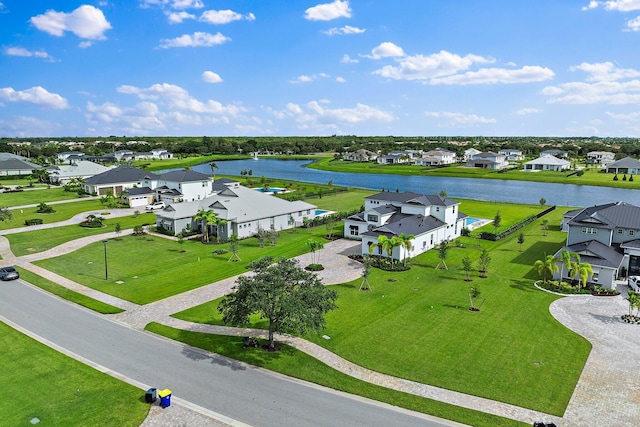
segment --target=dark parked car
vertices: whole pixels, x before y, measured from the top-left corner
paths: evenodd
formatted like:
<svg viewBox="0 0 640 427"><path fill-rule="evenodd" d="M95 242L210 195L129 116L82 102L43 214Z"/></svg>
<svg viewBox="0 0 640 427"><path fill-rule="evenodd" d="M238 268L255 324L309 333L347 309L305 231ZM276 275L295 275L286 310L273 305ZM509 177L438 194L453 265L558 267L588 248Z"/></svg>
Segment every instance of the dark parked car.
<svg viewBox="0 0 640 427"><path fill-rule="evenodd" d="M0 267L0 278L3 280L14 280L19 278L19 274L17 270L13 267L11 266L8 266L4 267Z"/></svg>

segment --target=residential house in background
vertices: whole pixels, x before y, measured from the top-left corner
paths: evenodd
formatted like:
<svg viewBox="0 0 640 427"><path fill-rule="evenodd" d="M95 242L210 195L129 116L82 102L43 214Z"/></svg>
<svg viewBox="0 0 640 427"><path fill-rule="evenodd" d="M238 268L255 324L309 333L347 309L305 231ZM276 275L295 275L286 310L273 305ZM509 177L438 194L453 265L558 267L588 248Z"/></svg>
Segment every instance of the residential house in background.
<svg viewBox="0 0 640 427"><path fill-rule="evenodd" d="M586 159L586 163L589 164L607 165L615 161L615 153L611 152L599 151L592 151L587 153Z"/></svg>
<svg viewBox="0 0 640 427"><path fill-rule="evenodd" d="M104 166L90 161L81 160L75 161L68 165L52 165L46 168L46 169L49 174L49 179L51 183L61 185L67 184L73 178L87 179L91 177L102 173L114 168L113 166L110 167Z"/></svg>
<svg viewBox="0 0 640 427"><path fill-rule="evenodd" d="M361 253L368 256L371 245L377 245L379 236L385 236L389 238L402 234L415 236L410 250L400 246L393 249L389 255L379 247L374 248L374 254L401 259L414 256L425 252L446 240L451 240L460 237L466 216L458 211L460 203L437 195L426 195L410 192L388 192L384 191L365 198L364 212L348 217L344 222L344 238L362 240Z"/></svg>
<svg viewBox="0 0 640 427"><path fill-rule="evenodd" d="M412 163L414 159L419 157L423 152L420 150L397 150L389 152L387 155L377 157L377 163L382 164L405 164Z"/></svg>
<svg viewBox="0 0 640 427"><path fill-rule="evenodd" d="M431 150L424 153L423 152L423 156L415 160L414 159L414 164L420 166L428 166L443 165L454 164L457 160L455 152L447 150Z"/></svg>
<svg viewBox="0 0 640 427"><path fill-rule="evenodd" d="M25 158L21 156L8 153L0 153L0 176L25 175L31 175L34 170L40 170L43 168L36 164L30 162Z"/></svg>
<svg viewBox="0 0 640 427"><path fill-rule="evenodd" d="M470 148L466 150L465 150L463 154L463 159L462 159L465 163L471 160L473 156L481 153L481 151L474 148Z"/></svg>
<svg viewBox="0 0 640 427"><path fill-rule="evenodd" d="M506 160L506 156L493 152L481 152L474 155L465 163L469 167L473 167L487 169L501 169L510 165Z"/></svg>
<svg viewBox="0 0 640 427"><path fill-rule="evenodd" d="M145 187L152 189L152 183L156 182L159 176L151 172L129 166L120 166L91 177L85 180L82 186L83 190L90 194L105 195L111 191L116 197L128 189L135 188ZM133 205L129 202L131 207L143 206L148 203L142 204L142 200L138 200L139 205Z"/></svg>
<svg viewBox="0 0 640 427"><path fill-rule="evenodd" d="M624 158L606 165L606 173L624 174L635 175L640 174L640 161L637 160L630 157L626 157Z"/></svg>
<svg viewBox="0 0 640 427"><path fill-rule="evenodd" d="M183 170L170 171L159 176L156 183L151 186L156 192L156 201L165 201L165 204L193 201L203 199L210 196L214 193L213 188L213 181L211 176L191 170L185 169Z"/></svg>
<svg viewBox="0 0 640 427"><path fill-rule="evenodd" d="M364 149L360 149L353 152L348 152L343 154L343 160L347 161L360 162L367 162L377 160L378 154L374 152Z"/></svg>
<svg viewBox="0 0 640 427"><path fill-rule="evenodd" d="M548 149L550 150L541 151L540 156L550 155L559 158L568 158L568 152L563 150L557 149Z"/></svg>
<svg viewBox="0 0 640 427"><path fill-rule="evenodd" d="M555 157L551 155L544 155L536 159L524 163L524 171L536 172L537 171L562 171L566 170L570 168L570 162L564 159L560 159Z"/></svg>
<svg viewBox="0 0 640 427"><path fill-rule="evenodd" d="M554 255L560 260L563 249L579 254L582 262L590 263L594 272L589 282L605 287L613 288L615 279L625 271L630 275L640 275L640 207L623 202L615 202L566 212L562 227L568 231L566 245ZM566 267L554 274L554 279L560 279L560 271L564 272L562 280L571 280Z"/></svg>
<svg viewBox="0 0 640 427"><path fill-rule="evenodd" d="M240 238L252 237L260 228L264 230L274 229L279 231L302 225L305 219L310 220L315 219L316 206L302 201L287 201L266 193L260 192L243 186L236 182L228 180L221 182L215 181L216 194L204 199L188 202L171 204L162 210L156 212L156 225L172 232L178 233L186 229L199 230L202 224L194 218L201 209L213 211L217 216L227 222L216 231L216 225L210 225L210 231L212 235L219 234L220 238L227 240L234 233Z"/></svg>
<svg viewBox="0 0 640 427"><path fill-rule="evenodd" d="M76 159L81 157L84 156L84 153L79 151L63 151L65 152L61 152L56 155L56 159L58 163L62 163L66 162L71 158L72 158Z"/></svg>
<svg viewBox="0 0 640 427"><path fill-rule="evenodd" d="M522 151L517 149L502 149L498 151L498 154L503 155L506 157L507 161L520 161L524 160L524 155Z"/></svg>

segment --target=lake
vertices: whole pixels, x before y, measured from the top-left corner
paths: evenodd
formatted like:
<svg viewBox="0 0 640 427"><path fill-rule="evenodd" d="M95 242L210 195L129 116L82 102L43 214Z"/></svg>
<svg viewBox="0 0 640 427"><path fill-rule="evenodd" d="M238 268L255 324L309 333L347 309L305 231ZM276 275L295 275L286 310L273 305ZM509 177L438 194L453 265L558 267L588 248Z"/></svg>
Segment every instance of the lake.
<svg viewBox="0 0 640 427"><path fill-rule="evenodd" d="M639 190L603 187L507 180L424 176L408 176L381 174L367 174L324 171L305 168L312 161L308 160L248 159L249 160L216 161L217 167L216 174L235 175L239 176L242 170L251 170L253 179L257 181L261 176L313 183L327 184L331 180L335 186L354 187L374 190L409 191L424 194L437 194L444 190L448 197L529 204L537 204L541 198L546 199L548 205L569 206L589 206L619 201L623 201L640 206L640 194ZM196 171L211 175L211 169L207 163L192 167Z"/></svg>

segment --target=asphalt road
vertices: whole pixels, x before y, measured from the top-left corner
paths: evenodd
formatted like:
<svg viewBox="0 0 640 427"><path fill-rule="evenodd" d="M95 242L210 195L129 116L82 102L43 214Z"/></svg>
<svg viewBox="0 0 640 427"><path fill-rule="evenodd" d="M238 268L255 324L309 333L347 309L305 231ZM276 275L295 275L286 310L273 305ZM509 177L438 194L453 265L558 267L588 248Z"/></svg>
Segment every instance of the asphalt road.
<svg viewBox="0 0 640 427"><path fill-rule="evenodd" d="M159 389L170 388L175 396L253 426L428 426L452 425L444 421L440 423L420 414L394 408L387 405L291 380L247 365L132 329L45 293L18 280L10 282L0 282L0 315L22 327L68 350L129 378Z"/></svg>

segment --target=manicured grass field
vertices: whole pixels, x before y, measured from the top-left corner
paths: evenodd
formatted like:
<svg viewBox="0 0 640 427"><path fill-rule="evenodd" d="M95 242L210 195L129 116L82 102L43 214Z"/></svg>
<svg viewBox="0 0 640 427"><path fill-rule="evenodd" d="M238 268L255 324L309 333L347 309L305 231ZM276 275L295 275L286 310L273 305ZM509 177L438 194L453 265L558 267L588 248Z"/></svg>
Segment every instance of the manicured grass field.
<svg viewBox="0 0 640 427"><path fill-rule="evenodd" d="M339 309L328 314L325 334L331 337L329 341L314 335L308 338L357 364L392 375L562 416L568 403L590 350L589 343L557 322L549 313L549 304L558 297L537 290L532 286L537 277L532 267L535 261L559 249L567 237L556 225L543 237L537 221L524 229L525 239L523 252L519 252L515 234L501 242L481 242L482 247L489 249L492 259L487 278L479 278L477 272L473 273L473 282L465 282L460 259L466 255L476 261L481 250L474 239L460 238L466 247L452 249L447 260L449 270L435 270L439 260L434 250L413 259L410 272L392 273L374 269L369 279L374 290L366 292L358 290L361 280L335 286L339 294L337 302ZM184 320L221 324L221 319L216 310L218 300L175 315ZM480 289L481 312L468 311L468 292L471 285ZM562 213L559 209L548 216L553 225L559 223ZM257 322L254 327L266 327L265 323Z"/></svg>
<svg viewBox="0 0 640 427"><path fill-rule="evenodd" d="M2 193L0 205L9 207L36 204L43 202L47 203L53 201L76 199L81 198L75 193L66 192L60 187L51 187L50 189L24 190L26 191L11 193Z"/></svg>
<svg viewBox="0 0 640 427"><path fill-rule="evenodd" d="M12 216L11 220L0 222L0 229L8 229L21 227L25 227L24 220L36 218L42 219L44 224L53 223L69 219L78 213L101 209L102 207L98 200L85 200L79 199L71 203L54 204L50 206L57 212L49 214L41 214L37 213L37 207L11 210Z"/></svg>
<svg viewBox="0 0 640 427"><path fill-rule="evenodd" d="M525 426L526 424L480 412L471 410L448 404L395 391L352 378L333 369L319 361L291 347L285 345L279 352L271 353L256 349L244 349L241 340L237 337L218 336L179 330L151 322L146 329L169 338L225 356L318 384L388 403L392 405L417 411L475 426Z"/></svg>
<svg viewBox="0 0 640 427"><path fill-rule="evenodd" d="M326 232L325 226L311 229L299 229L282 231L276 245L260 248L256 238L240 240L238 254L242 261L238 262L229 262L231 252L219 255L212 253L218 249L228 249L228 244L219 244L204 245L198 240L185 241L182 248L185 252L180 252L179 243L157 236L136 237L124 234L120 239L110 239L107 244L109 280L104 279L104 248L101 241L66 255L36 262L36 264L84 285L138 304L144 304L178 294L229 277L246 272L246 266L250 261L266 255L289 258L308 252L306 241L310 238L321 239ZM117 281L125 282L118 285Z"/></svg>
<svg viewBox="0 0 640 427"><path fill-rule="evenodd" d="M76 292L22 268L17 266L17 269L20 273L20 278L50 293L89 309L93 310L102 314L114 314L123 312L124 310L110 305Z"/></svg>
<svg viewBox="0 0 640 427"><path fill-rule="evenodd" d="M547 171L533 172L524 172L520 170L513 170L502 172L490 169L473 168L456 165L441 167L428 167L409 165L382 165L375 163L364 163L344 161L337 161L330 158L325 158L317 162L312 163L307 167L324 170L342 172L389 174L404 175L443 176L473 178L514 180L583 185L605 186L620 188L640 188L640 179L632 181L623 181L621 174L618 181L613 180L614 175L600 172L599 168L584 169L584 175L580 176L576 175L568 176L572 171L558 172Z"/></svg>
<svg viewBox="0 0 640 427"><path fill-rule="evenodd" d="M349 189L348 192L325 195L321 198L317 197L306 199L307 202L315 205L320 209L328 210L337 212L342 211L349 211L357 209L364 205L364 198L377 193L376 191L365 190L361 189Z"/></svg>
<svg viewBox="0 0 640 427"><path fill-rule="evenodd" d="M150 406L144 402L144 391L115 379L53 350L20 333L3 323L0 323L0 346L2 350L2 369L0 369L0 384L2 384L2 402L0 406L0 424L8 426L30 426L33 418L38 418L42 426L89 426L93 425L110 426L139 426L147 416Z"/></svg>
<svg viewBox="0 0 640 427"><path fill-rule="evenodd" d="M4 236L9 240L13 253L18 256L45 251L61 244L79 238L114 231L115 224L120 222L122 230L128 229L138 225L155 223L155 213L141 213L137 218L133 216L125 217L110 218L106 215L105 227L94 229L81 227L78 225L71 225L60 227L30 231L19 233ZM123 231L123 235L131 232L129 231Z"/></svg>

